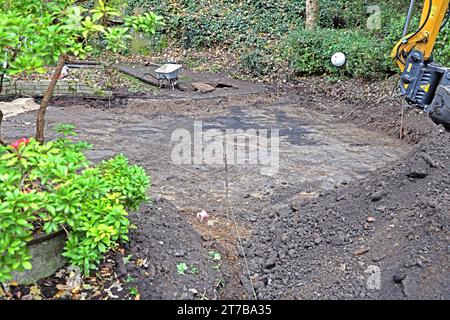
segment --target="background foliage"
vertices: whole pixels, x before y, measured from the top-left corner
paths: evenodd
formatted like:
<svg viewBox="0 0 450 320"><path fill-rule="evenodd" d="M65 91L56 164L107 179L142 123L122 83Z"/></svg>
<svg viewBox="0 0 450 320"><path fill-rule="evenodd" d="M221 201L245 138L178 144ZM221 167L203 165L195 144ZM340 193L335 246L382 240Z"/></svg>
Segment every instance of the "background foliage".
<svg viewBox="0 0 450 320"><path fill-rule="evenodd" d="M148 0L128 0L127 10L130 14L137 6L154 11L165 17L166 27L160 31L184 48L199 50L206 48L221 46L238 50L240 70L255 76L262 76L280 71L287 66L297 75L332 73L339 75L357 76L371 79L385 76L397 70L389 56L391 49L400 38L409 1L395 0L381 0L376 2L365 0L320 0L319 32L308 33L303 31L305 8L305 0L224 0L220 1L206 0L172 0L168 1ZM441 36L438 42L435 57L439 63L450 64L448 38L450 34L447 30ZM367 9L374 4L379 6L381 11L381 30L371 30L367 29L367 19L372 13ZM330 63L331 54L338 50L344 51L349 56L349 63L344 70L333 68ZM421 9L421 2L417 2L416 17L411 29L416 28Z"/></svg>

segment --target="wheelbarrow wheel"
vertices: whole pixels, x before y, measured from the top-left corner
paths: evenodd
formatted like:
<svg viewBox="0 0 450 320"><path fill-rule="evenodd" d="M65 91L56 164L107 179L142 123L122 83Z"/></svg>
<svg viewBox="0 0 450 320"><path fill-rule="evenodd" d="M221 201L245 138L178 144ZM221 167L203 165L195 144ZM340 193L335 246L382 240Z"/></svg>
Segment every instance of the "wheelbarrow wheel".
<svg viewBox="0 0 450 320"><path fill-rule="evenodd" d="M178 83L178 79L177 78L170 81L170 82L172 86L172 90L175 90L175 85L176 87Z"/></svg>

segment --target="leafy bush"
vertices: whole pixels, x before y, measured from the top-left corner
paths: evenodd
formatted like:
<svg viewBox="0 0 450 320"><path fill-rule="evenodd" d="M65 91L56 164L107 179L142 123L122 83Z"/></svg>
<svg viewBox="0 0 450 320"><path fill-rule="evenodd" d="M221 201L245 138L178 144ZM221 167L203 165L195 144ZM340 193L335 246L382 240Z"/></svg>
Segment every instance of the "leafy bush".
<svg viewBox="0 0 450 320"><path fill-rule="evenodd" d="M126 41L132 38L132 37L129 33L128 35L128 30L125 28L115 27L110 28L106 29L103 35L106 45L106 49L111 51L115 53L120 52L126 49L127 48Z"/></svg>
<svg viewBox="0 0 450 320"><path fill-rule="evenodd" d="M113 4L103 0L97 0L95 6L89 12L93 14L91 18L95 21L101 21L101 24L105 26L108 22L108 20L112 17L119 17L121 14L119 10L113 6Z"/></svg>
<svg viewBox="0 0 450 320"><path fill-rule="evenodd" d="M32 268L31 259L27 247L27 242L40 233L48 234L64 228L68 231L68 238L63 255L73 264L81 267L86 275L97 266L106 252L115 247L118 241L127 241L129 223L126 210L137 208L141 202L147 200L145 192L149 184L149 179L141 167L130 165L125 155L119 155L96 166L90 166L83 152L91 146L84 142L73 143L67 136L71 131L71 126L58 128L65 136L42 145L33 139L22 139L7 147L0 146L0 282L10 279L12 271L21 271Z"/></svg>
<svg viewBox="0 0 450 320"><path fill-rule="evenodd" d="M166 29L158 31L167 34L171 41L176 40L183 48L198 49L206 47L227 46L239 52L240 57L239 66L243 72L257 77L264 76L283 69L281 65L286 63L279 58L279 51L286 51L284 56L299 74L319 74L328 73L351 76L361 76L366 78L383 77L387 73L398 72L397 68L390 57L390 52L401 36L409 1L397 0L380 0L375 3L368 0L320 0L319 30L315 35L298 30L303 28L305 15L305 0L226 0L222 1L200 0L167 1L147 0L127 0L129 14L138 6L155 12L167 18ZM368 17L373 14L368 8L373 5L378 5L381 15L381 30L368 30L367 25ZM343 69L333 68L328 60L335 51L343 51L348 54L349 62ZM446 48L447 38L444 31L436 48L435 59L445 63L449 56ZM418 3L410 30L417 29L422 4Z"/></svg>
<svg viewBox="0 0 450 320"><path fill-rule="evenodd" d="M392 61L386 61L386 57L390 54L391 47L376 37L359 31L327 29L322 29L315 32L310 32L303 30L298 30L292 33L286 41L285 48L285 57L291 62L291 67L296 73L301 75L322 74L324 73L367 78L375 78L385 74L391 69ZM331 63L331 56L338 51L344 52L347 57L347 62L345 66L340 68L334 67Z"/></svg>
<svg viewBox="0 0 450 320"><path fill-rule="evenodd" d="M272 71L272 67L270 63L269 58L265 52L260 50L256 50L251 52L243 54L240 59L240 65L244 72L246 71L252 75L258 77L268 75Z"/></svg>
<svg viewBox="0 0 450 320"><path fill-rule="evenodd" d="M435 62L443 65L449 67L450 65L450 27L448 24L447 27L442 30L437 40L435 49L434 54L434 60Z"/></svg>
<svg viewBox="0 0 450 320"><path fill-rule="evenodd" d="M0 67L0 74L16 74L24 72L45 72L43 66L57 61L60 54L73 53L82 56L92 49L88 46L83 46L78 40L81 35L86 36L91 30L87 29L84 24L86 20L82 17L80 8L69 5L74 2L70 0L49 1L26 0L28 1L6 1L0 2L0 43L4 56L4 61Z"/></svg>
<svg viewBox="0 0 450 320"><path fill-rule="evenodd" d="M130 32L141 32L148 36L154 36L158 28L164 25L163 17L159 16L152 12L147 12L141 15L125 16L123 20L123 26L110 27L110 19L113 17L121 16L121 12L118 8L122 6L121 2L109 0L98 0L90 11L93 15L91 20L96 23L100 23L101 31L102 33L98 39L97 45L105 44L104 48L115 53L124 53L129 46L130 39L132 39Z"/></svg>
<svg viewBox="0 0 450 320"><path fill-rule="evenodd" d="M217 1L193 0L172 2L151 0L128 0L128 13L132 12L136 7L141 7L147 10L151 10L165 17L167 22L165 30L172 39L178 40L183 47L196 49L223 44L229 45L245 43L256 35L265 35L278 36L303 23L305 5L303 0L263 1L246 0L242 1L235 0Z"/></svg>
<svg viewBox="0 0 450 320"><path fill-rule="evenodd" d="M164 25L163 17L159 16L152 12L147 12L142 15L125 17L124 22L125 27L139 31L143 32L149 35L155 35L157 28Z"/></svg>

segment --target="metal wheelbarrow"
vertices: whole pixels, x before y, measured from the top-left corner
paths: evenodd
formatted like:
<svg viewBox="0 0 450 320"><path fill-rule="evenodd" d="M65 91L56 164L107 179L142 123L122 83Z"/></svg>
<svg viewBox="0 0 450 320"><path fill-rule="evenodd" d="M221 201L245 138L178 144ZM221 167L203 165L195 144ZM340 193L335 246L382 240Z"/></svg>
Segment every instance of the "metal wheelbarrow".
<svg viewBox="0 0 450 320"><path fill-rule="evenodd" d="M182 69L182 65L173 63L167 63L155 70L156 76L152 75L153 74L145 73L147 74L154 78L158 81L158 87L160 88L164 87L166 82L170 85L172 86L172 90L174 90L176 85L177 85L179 77L179 73L180 74Z"/></svg>

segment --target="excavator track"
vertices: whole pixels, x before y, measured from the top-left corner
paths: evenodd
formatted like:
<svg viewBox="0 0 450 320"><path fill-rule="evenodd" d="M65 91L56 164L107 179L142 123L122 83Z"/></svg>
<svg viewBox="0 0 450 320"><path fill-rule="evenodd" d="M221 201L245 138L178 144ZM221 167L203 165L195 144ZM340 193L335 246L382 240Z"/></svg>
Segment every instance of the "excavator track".
<svg viewBox="0 0 450 320"><path fill-rule="evenodd" d="M448 130L450 130L450 86L439 85L436 91L434 100L430 107L428 111L431 119L437 124L442 124Z"/></svg>

